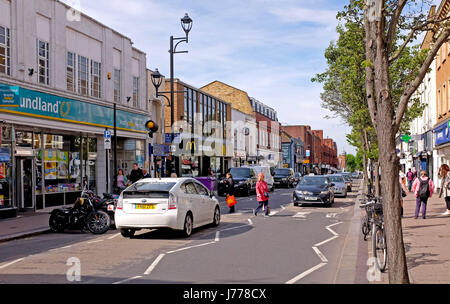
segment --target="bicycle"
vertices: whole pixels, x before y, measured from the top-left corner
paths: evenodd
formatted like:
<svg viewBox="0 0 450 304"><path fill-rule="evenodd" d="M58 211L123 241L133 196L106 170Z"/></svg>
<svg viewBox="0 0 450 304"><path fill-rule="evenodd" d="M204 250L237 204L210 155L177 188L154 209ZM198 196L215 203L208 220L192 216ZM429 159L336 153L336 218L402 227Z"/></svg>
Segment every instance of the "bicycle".
<svg viewBox="0 0 450 304"><path fill-rule="evenodd" d="M387 249L386 236L384 227L383 212L383 208L381 200L373 205L373 211L372 234L372 242L373 254L377 266L380 271L383 272L386 270L387 260Z"/></svg>
<svg viewBox="0 0 450 304"><path fill-rule="evenodd" d="M366 203L361 205L360 208L365 208L366 213L362 220L361 227L364 241L366 241L367 237L370 233L372 229L373 213L373 205L375 204L376 200L376 199L373 195L369 194L368 194L366 199L364 199L360 200L361 203L366 202ZM367 198L369 200L371 201L367 202L367 200Z"/></svg>

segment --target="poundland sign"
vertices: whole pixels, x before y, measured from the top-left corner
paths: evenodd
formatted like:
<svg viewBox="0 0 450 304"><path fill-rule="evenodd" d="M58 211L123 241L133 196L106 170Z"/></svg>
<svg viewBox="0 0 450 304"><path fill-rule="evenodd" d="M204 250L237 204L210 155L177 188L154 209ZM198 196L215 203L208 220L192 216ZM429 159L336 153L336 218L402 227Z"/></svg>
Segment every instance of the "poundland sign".
<svg viewBox="0 0 450 304"><path fill-rule="evenodd" d="M26 89L16 86L12 86L0 83L0 112L5 112L33 117L45 118L55 120L95 126L112 128L114 119L113 114L113 109L111 108L71 99ZM146 116L132 113L120 110L117 110L117 129L139 132L146 132L145 128Z"/></svg>

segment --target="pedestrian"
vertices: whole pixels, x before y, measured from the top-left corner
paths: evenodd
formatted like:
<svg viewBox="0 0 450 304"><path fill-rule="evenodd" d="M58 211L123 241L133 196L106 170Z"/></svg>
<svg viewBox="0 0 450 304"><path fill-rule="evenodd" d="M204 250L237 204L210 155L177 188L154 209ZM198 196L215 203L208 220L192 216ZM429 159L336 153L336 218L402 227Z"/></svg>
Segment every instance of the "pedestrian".
<svg viewBox="0 0 450 304"><path fill-rule="evenodd" d="M215 176L213 170L210 168L208 168L208 176L213 177Z"/></svg>
<svg viewBox="0 0 450 304"><path fill-rule="evenodd" d="M225 193L227 198L227 200L229 196L233 196L234 194L234 181L233 181L231 173L227 173L226 176L226 177L223 182L224 182L225 186ZM230 208L229 213L234 213L235 211L235 205L232 205Z"/></svg>
<svg viewBox="0 0 450 304"><path fill-rule="evenodd" d="M417 171L415 167L412 168L413 176L413 183L414 181L417 177Z"/></svg>
<svg viewBox="0 0 450 304"><path fill-rule="evenodd" d="M400 199L401 213L402 218L403 216L403 197L406 197L409 191L408 190L406 186L401 177L400 176L399 183L400 191L401 195Z"/></svg>
<svg viewBox="0 0 450 304"><path fill-rule="evenodd" d="M265 217L269 216L269 212L268 199L269 199L268 188L267 184L264 180L264 175L261 171L258 176L258 181L256 185L256 190L258 205L254 212L254 214L256 217L258 212L264 205L265 213Z"/></svg>
<svg viewBox="0 0 450 304"><path fill-rule="evenodd" d="M123 170L119 168L118 173L116 180L116 185L119 192L119 193L123 191L126 187L128 183L127 177L123 174Z"/></svg>
<svg viewBox="0 0 450 304"><path fill-rule="evenodd" d="M142 169L143 177L144 178L151 178L151 177L146 168L144 168Z"/></svg>
<svg viewBox="0 0 450 304"><path fill-rule="evenodd" d="M177 178L177 175L174 169L171 171L170 177L173 178Z"/></svg>
<svg viewBox="0 0 450 304"><path fill-rule="evenodd" d="M417 219L419 215L420 208L422 207L422 218L425 219L426 217L426 211L427 203L428 199L432 196L435 186L431 178L429 178L426 171L422 170L419 177L415 180L412 187L414 192L416 196L416 200L415 219Z"/></svg>
<svg viewBox="0 0 450 304"><path fill-rule="evenodd" d="M448 165L447 164L443 164L439 169L438 175L441 179L441 184L439 196L440 199L442 195L445 190L445 197L444 197L446 204L446 209L447 209L442 215L446 216L450 215L450 197L448 194L448 192L450 184L450 169Z"/></svg>
<svg viewBox="0 0 450 304"><path fill-rule="evenodd" d="M412 185L414 178L414 174L411 170L411 168L409 168L407 173L406 175L408 183L408 190L411 191Z"/></svg>
<svg viewBox="0 0 450 304"><path fill-rule="evenodd" d="M134 163L133 166L133 170L132 168L131 172L129 176L129 179L132 184L143 178L143 173L141 169L139 168L137 163Z"/></svg>

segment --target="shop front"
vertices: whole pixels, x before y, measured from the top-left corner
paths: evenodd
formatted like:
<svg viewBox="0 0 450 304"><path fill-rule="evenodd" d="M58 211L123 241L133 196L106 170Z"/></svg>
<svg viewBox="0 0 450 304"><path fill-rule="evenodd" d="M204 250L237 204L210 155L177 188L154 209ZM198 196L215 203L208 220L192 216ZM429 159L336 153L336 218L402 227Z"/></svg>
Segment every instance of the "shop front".
<svg viewBox="0 0 450 304"><path fill-rule="evenodd" d="M106 186L112 181L108 178L106 160L111 159L112 151L104 150L103 132L106 128L113 129L113 109L106 107L12 85L0 84L0 126L1 130L0 161L0 218L2 211L13 217L17 211L36 210L74 203L84 187L98 193L108 190ZM138 155L142 160L145 154L143 150L146 133L144 129L146 116L117 110L118 142L125 146L126 137L132 137L134 161ZM124 148L123 153L118 149L119 162L129 159Z"/></svg>
<svg viewBox="0 0 450 304"><path fill-rule="evenodd" d="M437 173L439 168L442 164L446 164L450 166L450 120L449 120L437 126L433 131L434 132L435 144L434 149L436 153L434 156L436 156L433 163L435 177L437 177Z"/></svg>

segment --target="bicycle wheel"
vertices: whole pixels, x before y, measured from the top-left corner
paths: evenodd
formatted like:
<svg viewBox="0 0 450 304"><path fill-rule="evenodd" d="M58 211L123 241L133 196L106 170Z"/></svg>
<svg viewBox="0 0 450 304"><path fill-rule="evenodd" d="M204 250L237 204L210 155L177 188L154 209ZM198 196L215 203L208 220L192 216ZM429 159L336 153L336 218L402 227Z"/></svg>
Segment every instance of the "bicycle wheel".
<svg viewBox="0 0 450 304"><path fill-rule="evenodd" d="M370 230L369 224L369 220L367 215L365 215L362 220L362 222L361 226L363 237L364 235L364 240L367 240L367 235L369 234Z"/></svg>
<svg viewBox="0 0 450 304"><path fill-rule="evenodd" d="M376 224L373 230L372 239L373 254L378 268L381 272L384 272L386 268L387 256L387 249L386 242L385 233L384 229L380 226Z"/></svg>

